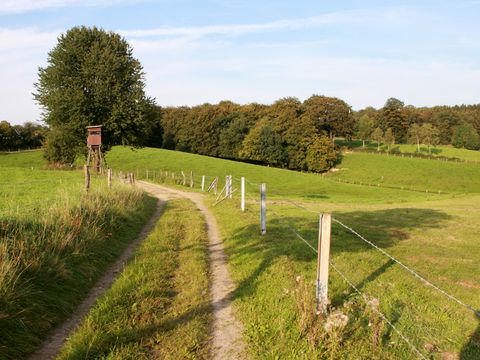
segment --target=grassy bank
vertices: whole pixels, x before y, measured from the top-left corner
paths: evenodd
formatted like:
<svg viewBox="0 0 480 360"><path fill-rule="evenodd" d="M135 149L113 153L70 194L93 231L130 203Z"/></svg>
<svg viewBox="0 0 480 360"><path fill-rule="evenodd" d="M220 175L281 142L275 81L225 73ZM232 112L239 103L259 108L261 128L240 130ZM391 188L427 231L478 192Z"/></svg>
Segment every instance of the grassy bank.
<svg viewBox="0 0 480 360"><path fill-rule="evenodd" d="M105 269L137 235L155 208L155 200L117 182L111 190L107 189L104 179L93 178L91 193L85 194L83 187L83 177L81 172L36 170L2 166L0 176L1 188L0 207L0 341L0 359L20 359L25 357L38 346L50 329L64 320L81 300ZM24 153L28 157L33 153Z"/></svg>
<svg viewBox="0 0 480 360"><path fill-rule="evenodd" d="M209 359L209 336L211 321L208 287L208 261L206 248L207 240L206 228L201 215L190 201L183 200L168 202L164 213L153 231L137 251L134 257L111 288L98 302L81 326L65 345L59 359L109 358L122 359Z"/></svg>
<svg viewBox="0 0 480 360"><path fill-rule="evenodd" d="M425 357L437 359L448 358L477 359L480 354L479 322L472 313L423 284L361 240L337 225L333 225L332 262L358 289L368 295L368 304L331 268L329 295L332 303L331 311L341 320L344 314L349 321L322 320L314 315L314 303L316 254L292 233L292 227L312 245L316 245L318 216L294 206L287 200L293 198L302 205L315 211L333 212L334 217L348 224L379 246L433 282L474 307L479 308L478 290L480 286L478 235L480 228L478 166L416 159L407 159L365 154L348 154L345 158L347 169L324 177L203 157L196 155L149 149L129 153L122 149L115 149L124 160L112 162L112 166L128 166L175 170L190 168L197 173L231 173L237 177L234 187L239 188L238 177L243 175L253 182L267 181L268 211L267 236L259 236L258 186L247 185L248 202L245 214L239 211L238 197L215 206L213 196L209 201L222 229L231 273L237 285L234 301L245 327L245 335L252 358L347 359L409 359L417 357L411 348L372 308L382 311ZM333 182L339 175L376 179L382 173L385 186L405 186L414 183L453 191L448 196ZM388 159L380 164L378 158Z"/></svg>

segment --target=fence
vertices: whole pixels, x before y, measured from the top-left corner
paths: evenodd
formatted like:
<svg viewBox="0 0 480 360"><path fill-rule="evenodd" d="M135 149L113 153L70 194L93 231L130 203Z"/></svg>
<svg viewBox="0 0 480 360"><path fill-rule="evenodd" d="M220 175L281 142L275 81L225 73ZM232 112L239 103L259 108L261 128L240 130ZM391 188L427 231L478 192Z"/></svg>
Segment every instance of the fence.
<svg viewBox="0 0 480 360"><path fill-rule="evenodd" d="M333 270L367 305L370 297L360 289L336 264L330 257L330 244L332 223L338 226L397 265L409 275L423 285L480 318L480 312L459 298L432 282L402 261L393 256L344 222L331 214L315 211L296 201L286 198L281 198L282 194L269 188L268 193L273 194L276 200L285 202L297 208L315 215L318 219L318 241L316 247L293 226L274 210L269 208L268 213L272 214L281 223L300 241L317 255L316 282L316 293L317 313L323 313L327 312L328 295L329 269ZM267 234L267 184L261 184L250 181L244 177L234 177L228 174L225 178L223 188L218 193L217 188L220 182L220 176L203 175L198 176L189 171L189 182L186 181L185 171L174 173L161 170L152 171L146 170L145 175L146 179L173 183L194 188L195 183L202 184L197 187L200 191L210 193L215 196L214 206L220 205L224 201L233 199L233 194L240 190L239 208L244 212L247 206L246 199L252 204L259 205L259 230L261 235ZM413 354L422 359L427 358L414 344L398 326L379 309L372 308L377 314L410 348ZM246 191L246 183L252 187L253 191ZM210 183L209 187L204 185Z"/></svg>

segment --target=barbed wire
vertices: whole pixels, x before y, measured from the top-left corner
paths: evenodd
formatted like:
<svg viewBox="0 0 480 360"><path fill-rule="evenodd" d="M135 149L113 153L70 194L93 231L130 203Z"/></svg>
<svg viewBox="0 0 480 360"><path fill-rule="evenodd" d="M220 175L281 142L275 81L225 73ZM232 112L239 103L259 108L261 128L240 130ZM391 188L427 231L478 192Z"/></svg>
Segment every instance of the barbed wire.
<svg viewBox="0 0 480 360"><path fill-rule="evenodd" d="M371 308L402 338L402 340L406 342L412 350L415 353L422 359L427 360L425 356L416 348L412 341L407 338L381 311L373 307ZM269 212L273 214L284 224L292 231L295 236L306 244L314 253L318 254L318 250L306 239L294 228L289 224L285 221L274 211L270 209ZM344 281L354 289L362 298L365 303L368 304L367 296L359 290L348 277L344 274L336 267L332 261L328 262L336 272L342 277Z"/></svg>
<svg viewBox="0 0 480 360"><path fill-rule="evenodd" d="M415 352L421 359L428 360L415 346L411 340L410 340L394 325L380 310L373 306L370 308L377 313L405 342L409 345L413 352ZM359 294L368 306L368 301L367 296L358 289L335 265L332 260L329 263L334 270L338 273L343 280Z"/></svg>
<svg viewBox="0 0 480 360"><path fill-rule="evenodd" d="M416 272L416 271L404 264L400 261L375 244L367 239L356 231L335 218L332 218L332 220L368 244L399 265L404 269L426 284L445 296L451 300L456 302L462 306L470 310L480 318L480 312L475 309L461 300L445 291L434 284Z"/></svg>

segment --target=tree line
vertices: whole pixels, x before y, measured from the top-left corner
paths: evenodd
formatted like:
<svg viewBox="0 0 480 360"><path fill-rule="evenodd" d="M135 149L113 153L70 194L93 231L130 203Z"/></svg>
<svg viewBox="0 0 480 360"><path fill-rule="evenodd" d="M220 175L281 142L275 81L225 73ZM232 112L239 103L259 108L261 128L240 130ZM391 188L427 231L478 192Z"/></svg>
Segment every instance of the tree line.
<svg viewBox="0 0 480 360"><path fill-rule="evenodd" d="M48 129L46 126L30 122L27 122L22 125L11 125L8 121L4 120L0 122L0 151L9 151L40 148L43 144Z"/></svg>
<svg viewBox="0 0 480 360"><path fill-rule="evenodd" d="M71 164L78 155L85 155L86 125L102 125L102 149L107 152L113 145L144 146L159 147L292 169L319 172L326 171L340 161L339 152L334 142L334 137L355 138L385 144L389 147L396 143L426 144L429 148L438 144L448 144L473 149L480 148L480 105L449 107L419 108L408 106L398 99L390 98L381 109L367 108L356 112L342 99L314 94L303 102L293 97L282 98L269 105L255 103L242 105L229 101L195 106L159 107L145 93L145 75L139 61L133 57L133 48L118 34L94 27L74 27L58 38L58 43L49 53L47 66L39 69L34 98L43 107L44 121L50 128L44 143L46 159L51 163Z"/></svg>
<svg viewBox="0 0 480 360"><path fill-rule="evenodd" d="M415 144L420 152L420 144L427 145L430 152L431 147L437 145L452 145L456 147L474 150L480 149L480 105L442 106L417 108L412 106L405 106L403 102L394 98L390 98L386 102L384 107L378 110L371 107L356 112L356 136L363 141L374 141L379 145L383 143L389 147L396 143L406 143Z"/></svg>
<svg viewBox="0 0 480 360"><path fill-rule="evenodd" d="M339 154L333 142L335 136L349 137L353 135L354 119L353 112L350 106L340 99L314 95L303 102L291 97L279 99L271 105L254 104L240 105L227 100L216 104L206 104L190 107L174 107L158 108L160 115L160 127L162 134L162 148L191 152L211 156L262 163L266 165L318 172L329 170L338 160ZM158 143L150 143L151 146L158 146Z"/></svg>

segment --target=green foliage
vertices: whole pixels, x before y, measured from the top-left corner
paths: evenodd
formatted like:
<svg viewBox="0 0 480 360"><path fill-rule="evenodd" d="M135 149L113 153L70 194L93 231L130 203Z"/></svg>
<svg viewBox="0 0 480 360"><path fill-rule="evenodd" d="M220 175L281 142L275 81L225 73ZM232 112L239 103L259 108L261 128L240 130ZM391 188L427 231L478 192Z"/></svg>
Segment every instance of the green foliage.
<svg viewBox="0 0 480 360"><path fill-rule="evenodd" d="M312 120L319 131L325 131L332 138L335 136L340 136L349 137L353 135L354 125L354 119L352 110L350 106L342 100L337 98L315 95L312 96L303 102L304 116L308 117Z"/></svg>
<svg viewBox="0 0 480 360"><path fill-rule="evenodd" d="M373 132L371 136L373 141L374 140L377 144L377 150L379 149L380 145L384 140L384 133L381 128L379 128L377 127Z"/></svg>
<svg viewBox="0 0 480 360"><path fill-rule="evenodd" d="M480 149L480 136L472 125L467 123L464 123L455 127L453 131L452 139L452 143L455 147L460 148L464 148L474 150Z"/></svg>
<svg viewBox="0 0 480 360"><path fill-rule="evenodd" d="M370 139L371 136L374 129L374 121L368 114L364 114L359 118L358 125L357 135L362 141L363 139L363 147L365 147L365 141Z"/></svg>
<svg viewBox="0 0 480 360"><path fill-rule="evenodd" d="M143 144L148 135L153 123L152 100L146 97L144 91L144 75L139 61L133 57L130 45L118 34L93 27L74 27L58 37L58 43L49 53L47 66L39 69L39 77L34 96L37 101L44 109L44 121L57 133L50 141L59 139L61 131L64 135L64 144L59 147L70 146L80 154L80 147L85 144L87 125L103 125L102 134L102 145L104 150L108 151L112 145L117 144L136 146ZM53 158L64 159L63 155Z"/></svg>
<svg viewBox="0 0 480 360"><path fill-rule="evenodd" d="M388 149L395 144L395 137L391 128L388 128L385 132L383 138L384 143L388 145L387 146Z"/></svg>
<svg viewBox="0 0 480 360"><path fill-rule="evenodd" d="M429 153L431 152L431 146L436 146L439 142L439 133L438 129L431 124L427 123L426 123L421 126L420 131L421 142L427 145Z"/></svg>
<svg viewBox="0 0 480 360"><path fill-rule="evenodd" d="M245 138L240 154L244 159L253 160L264 162L268 165L281 166L286 163L287 155L285 152L282 137L278 133L274 131L272 127L264 122L260 122Z"/></svg>
<svg viewBox="0 0 480 360"><path fill-rule="evenodd" d="M71 132L62 130L59 128L55 128L48 133L44 143L44 156L48 163L54 166L60 167L73 164L78 154L85 150L85 146L81 146L76 140Z"/></svg>
<svg viewBox="0 0 480 360"><path fill-rule="evenodd" d="M409 126L407 117L404 111L404 103L400 100L393 98L389 98L380 113L380 118L381 122L380 127L384 130L391 128L396 139L401 142L406 140L408 128Z"/></svg>
<svg viewBox="0 0 480 360"><path fill-rule="evenodd" d="M229 123L228 127L222 128L224 129L220 132L219 141L219 156L232 159L238 158L242 143L244 139L247 135L250 129L249 128L248 120L243 113L235 113L227 116L226 122Z"/></svg>
<svg viewBox="0 0 480 360"><path fill-rule="evenodd" d="M306 159L306 162L308 170L314 172L324 172L330 169L337 163L338 159L338 155L333 144L328 137L321 136L315 136L312 140L308 147Z"/></svg>

